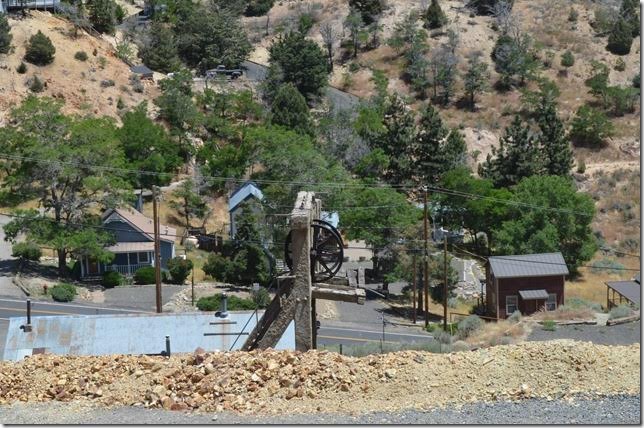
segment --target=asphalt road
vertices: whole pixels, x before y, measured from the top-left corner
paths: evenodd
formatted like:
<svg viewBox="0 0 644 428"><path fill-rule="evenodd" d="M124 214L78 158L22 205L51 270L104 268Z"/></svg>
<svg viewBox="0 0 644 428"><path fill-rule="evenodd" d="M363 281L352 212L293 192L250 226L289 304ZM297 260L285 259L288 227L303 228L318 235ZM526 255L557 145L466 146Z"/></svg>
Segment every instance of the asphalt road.
<svg viewBox="0 0 644 428"><path fill-rule="evenodd" d="M87 304L63 303L58 303L38 301L32 301L32 306L31 311L33 316L78 315L115 314L138 313L143 313L143 311L137 311L125 309L109 308ZM26 317L26 299L0 298L0 320L8 321L11 317Z"/></svg>
<svg viewBox="0 0 644 428"><path fill-rule="evenodd" d="M380 343L383 337L383 330L371 329L372 325L366 328L327 326L321 325L317 337L319 345L331 345L336 344L351 345L371 343ZM385 343L427 343L433 341L433 337L429 334L424 334L420 331L412 330L401 332L399 329L392 331L391 327L385 326L384 339Z"/></svg>

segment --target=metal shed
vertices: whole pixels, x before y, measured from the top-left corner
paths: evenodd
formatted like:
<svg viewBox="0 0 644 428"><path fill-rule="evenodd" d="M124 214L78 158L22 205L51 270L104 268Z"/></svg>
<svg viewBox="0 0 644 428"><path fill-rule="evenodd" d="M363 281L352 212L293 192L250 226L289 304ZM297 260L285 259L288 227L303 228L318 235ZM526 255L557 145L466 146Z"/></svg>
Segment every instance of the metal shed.
<svg viewBox="0 0 644 428"><path fill-rule="evenodd" d="M608 309L624 302L624 300L638 306L640 305L641 293L640 274L638 273L631 281L616 281L606 282L607 288L607 307Z"/></svg>

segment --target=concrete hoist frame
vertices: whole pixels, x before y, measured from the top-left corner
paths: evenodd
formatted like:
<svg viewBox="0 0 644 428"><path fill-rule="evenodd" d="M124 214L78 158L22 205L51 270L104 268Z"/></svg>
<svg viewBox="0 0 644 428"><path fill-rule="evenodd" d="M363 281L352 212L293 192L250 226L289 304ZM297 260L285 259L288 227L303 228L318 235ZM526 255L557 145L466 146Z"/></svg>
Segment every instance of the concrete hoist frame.
<svg viewBox="0 0 644 428"><path fill-rule="evenodd" d="M340 235L331 225L320 220L321 202L314 192L298 192L297 199L290 217L290 231L285 248L285 261L290 270L290 274L277 277L277 293L241 349L247 350L271 348L275 346L286 330L291 321L295 321L295 342L296 350L303 351L316 348L316 314L315 307L316 299L321 299L350 302L364 305L365 289L349 286L347 278L338 278L334 276L340 269L343 256L343 244Z"/></svg>

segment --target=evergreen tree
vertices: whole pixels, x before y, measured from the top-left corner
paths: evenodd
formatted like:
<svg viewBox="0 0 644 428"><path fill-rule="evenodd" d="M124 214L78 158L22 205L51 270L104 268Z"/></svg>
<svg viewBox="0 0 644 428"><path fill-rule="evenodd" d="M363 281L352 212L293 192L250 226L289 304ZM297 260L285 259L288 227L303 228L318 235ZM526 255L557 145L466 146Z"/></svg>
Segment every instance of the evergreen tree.
<svg viewBox="0 0 644 428"><path fill-rule="evenodd" d="M630 53L632 43L633 39L632 34L632 29L626 18L622 16L620 16L615 23L609 35L608 40L607 49L612 53L618 55L626 55Z"/></svg>
<svg viewBox="0 0 644 428"><path fill-rule="evenodd" d="M10 51L12 38L13 37L11 33L9 23L6 14L0 13L0 54L6 54Z"/></svg>
<svg viewBox="0 0 644 428"><path fill-rule="evenodd" d="M447 18L440 5L437 0L432 0L424 15L424 24L427 28L431 29L435 29L439 28L443 26L447 23Z"/></svg>
<svg viewBox="0 0 644 428"><path fill-rule="evenodd" d="M116 3L112 0L92 0L89 5L89 19L95 30L104 33L112 34L114 31L116 23Z"/></svg>
<svg viewBox="0 0 644 428"><path fill-rule="evenodd" d="M466 94L469 99L470 106L473 112L475 108L475 98L476 94L484 91L487 89L490 76L489 72L487 69L487 63L480 61L480 54L475 54L470 57L468 62L469 66L464 78L464 87Z"/></svg>
<svg viewBox="0 0 644 428"><path fill-rule="evenodd" d="M388 97L385 103L382 123L383 130L374 141L369 142L374 150L380 148L389 159L389 167L384 176L385 180L392 184L402 184L410 180L412 174L411 155L413 148L415 133L414 115L407 104L399 96L393 95Z"/></svg>
<svg viewBox="0 0 644 428"><path fill-rule="evenodd" d="M566 135L563 123L557 115L556 103L552 102L548 103L543 102L537 112L537 120L540 130L540 147L543 155L542 158L544 162L544 173L548 175L569 176L573 164L573 154L570 142Z"/></svg>
<svg viewBox="0 0 644 428"><path fill-rule="evenodd" d="M344 23L344 27L348 29L350 38L353 49L352 57L356 59L358 50L360 43L360 37L363 30L364 24L363 18L359 12L354 10L351 10Z"/></svg>
<svg viewBox="0 0 644 428"><path fill-rule="evenodd" d="M449 171L466 166L467 148L464 137L457 128L452 128L442 147L444 161L443 168L443 174Z"/></svg>
<svg viewBox="0 0 644 428"><path fill-rule="evenodd" d="M406 73L409 77L410 82L412 87L419 97L424 98L426 97L426 91L429 84L428 74L429 66L429 62L425 55L428 49L424 35L425 35L424 31L418 31L416 36L412 41L408 51L406 52L407 64L408 62Z"/></svg>
<svg viewBox="0 0 644 428"><path fill-rule="evenodd" d="M176 71L180 66L180 61L177 52L177 48L173 31L159 21L153 21L152 25L148 34L149 39L139 52L139 54L144 64L154 70L166 73Z"/></svg>
<svg viewBox="0 0 644 428"><path fill-rule="evenodd" d="M351 9L359 11L365 24L371 24L375 19L375 17L381 14L383 10L383 4L382 0L349 0L349 5Z"/></svg>
<svg viewBox="0 0 644 428"><path fill-rule="evenodd" d="M449 131L444 125L437 110L429 103L422 111L416 135L414 147L415 170L423 184L434 184L439 181L443 168L444 161L443 142L447 138Z"/></svg>
<svg viewBox="0 0 644 428"><path fill-rule="evenodd" d="M238 67L242 61L246 59L252 48L239 18L230 12L223 10L215 13L207 11L203 7L193 6L184 21L178 21L175 27L175 33L177 37L177 47L179 55L189 66L198 68L203 74L207 70L215 68L220 65L230 68Z"/></svg>
<svg viewBox="0 0 644 428"><path fill-rule="evenodd" d="M25 60L36 65L46 65L53 62L56 50L50 39L39 30L36 34L30 37L25 56Z"/></svg>
<svg viewBox="0 0 644 428"><path fill-rule="evenodd" d="M312 130L308 107L305 99L293 84L287 82L279 88L271 107L271 122L277 125L281 125L294 130L300 133L311 134Z"/></svg>
<svg viewBox="0 0 644 428"><path fill-rule="evenodd" d="M205 216L207 209L207 205L201 196L196 191L196 186L192 179L186 179L172 192L172 196L177 199L170 201L170 206L177 211L179 215L185 219L185 225L186 229L191 228L191 219L196 218L201 218Z"/></svg>
<svg viewBox="0 0 644 428"><path fill-rule="evenodd" d="M302 33L292 31L280 37L269 49L271 66L278 65L282 73L283 81L293 83L300 93L306 97L319 95L327 82L328 76L326 56L320 47L313 41L306 39Z"/></svg>
<svg viewBox="0 0 644 428"><path fill-rule="evenodd" d="M485 162L479 166L479 176L491 179L496 187L508 187L518 183L523 178L538 174L542 169L538 143L531 134L529 126L524 124L521 118L517 115L510 126L506 128L504 136L500 138L499 148L493 147Z"/></svg>
<svg viewBox="0 0 644 428"><path fill-rule="evenodd" d="M633 39L634 38L640 36L640 18L639 14L640 8L640 4L639 0L622 0L622 4L620 10L620 15L625 18L631 29Z"/></svg>

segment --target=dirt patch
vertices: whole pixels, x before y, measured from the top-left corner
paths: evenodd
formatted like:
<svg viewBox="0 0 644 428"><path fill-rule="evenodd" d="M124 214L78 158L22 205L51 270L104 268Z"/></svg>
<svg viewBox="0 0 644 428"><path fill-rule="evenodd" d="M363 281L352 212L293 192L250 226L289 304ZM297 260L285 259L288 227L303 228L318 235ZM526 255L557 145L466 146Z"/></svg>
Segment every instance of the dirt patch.
<svg viewBox="0 0 644 428"><path fill-rule="evenodd" d="M276 413L330 412L357 413L451 406L470 402L535 398L569 398L581 393L593 395L639 394L640 345L606 346L564 340L547 342L534 342L452 354L438 354L410 351L356 358L347 357L324 351L295 352L289 351L217 352L208 354L199 349L192 355L174 355L170 358L125 356L84 357L36 355L19 362L0 362L0 403L5 404L21 401L89 401L106 405L130 405L182 410L196 409L207 412L229 410L257 414Z"/></svg>

